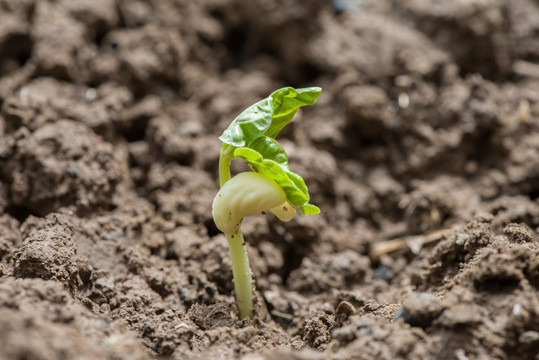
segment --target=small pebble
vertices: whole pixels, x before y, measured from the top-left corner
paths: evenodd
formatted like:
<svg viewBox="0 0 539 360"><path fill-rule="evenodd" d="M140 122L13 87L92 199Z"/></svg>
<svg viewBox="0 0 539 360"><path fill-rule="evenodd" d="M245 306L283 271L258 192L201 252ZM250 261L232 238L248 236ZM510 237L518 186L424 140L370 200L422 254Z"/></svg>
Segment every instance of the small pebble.
<svg viewBox="0 0 539 360"><path fill-rule="evenodd" d="M519 337L519 343L527 345L534 345L539 344L539 332L535 331L524 331Z"/></svg>
<svg viewBox="0 0 539 360"><path fill-rule="evenodd" d="M346 301L341 301L337 307L335 316L336 322L341 323L341 324L346 321L349 317L357 313L355 308L350 302Z"/></svg>
<svg viewBox="0 0 539 360"><path fill-rule="evenodd" d="M433 295L424 293L420 293L405 300L402 307L398 309L395 315L394 320L401 318L407 323L413 326L424 327L429 326L436 317L440 314L443 309L441 302Z"/></svg>

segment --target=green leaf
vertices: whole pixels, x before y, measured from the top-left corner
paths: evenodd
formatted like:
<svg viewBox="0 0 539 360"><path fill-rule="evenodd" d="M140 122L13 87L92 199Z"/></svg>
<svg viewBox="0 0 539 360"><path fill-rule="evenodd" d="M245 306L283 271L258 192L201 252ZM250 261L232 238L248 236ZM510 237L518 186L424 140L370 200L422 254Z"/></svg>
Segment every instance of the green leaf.
<svg viewBox="0 0 539 360"><path fill-rule="evenodd" d="M237 148L234 152L234 157L240 157L256 172L266 175L276 182L284 191L287 197L287 201L304 214L315 214L320 212L319 208L308 203L310 197L304 181L299 175L291 171L289 167L287 154L279 143L269 136L260 136L252 141L245 147Z"/></svg>
<svg viewBox="0 0 539 360"><path fill-rule="evenodd" d="M320 213L320 209L316 206L311 204L306 204L302 206L302 213L306 215L309 215L316 214Z"/></svg>
<svg viewBox="0 0 539 360"><path fill-rule="evenodd" d="M295 89L291 87L286 87L277 90L268 97L256 103L245 110L235 119L219 138L222 142L238 148L242 147L261 136L267 136L271 138L275 138L282 128L288 124L300 107L314 104L318 98L321 92L321 88L314 87Z"/></svg>

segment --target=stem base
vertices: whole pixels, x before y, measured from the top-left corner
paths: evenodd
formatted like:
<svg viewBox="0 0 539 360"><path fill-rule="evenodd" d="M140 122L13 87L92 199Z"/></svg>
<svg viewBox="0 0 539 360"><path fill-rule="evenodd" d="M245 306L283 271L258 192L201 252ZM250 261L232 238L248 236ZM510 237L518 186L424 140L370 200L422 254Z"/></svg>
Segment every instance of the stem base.
<svg viewBox="0 0 539 360"><path fill-rule="evenodd" d="M247 251L241 230L239 228L234 232L226 235L230 252L237 303L240 319L247 317L249 318L253 318L253 293L252 278L247 255Z"/></svg>

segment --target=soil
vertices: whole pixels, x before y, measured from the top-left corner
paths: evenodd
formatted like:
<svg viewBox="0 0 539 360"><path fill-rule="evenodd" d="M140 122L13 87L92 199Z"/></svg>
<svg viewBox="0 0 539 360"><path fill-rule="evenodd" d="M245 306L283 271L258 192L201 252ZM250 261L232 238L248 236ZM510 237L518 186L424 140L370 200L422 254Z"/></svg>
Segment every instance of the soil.
<svg viewBox="0 0 539 360"><path fill-rule="evenodd" d="M0 359L242 359L246 360L389 359L539 359L539 4L533 0L410 1L368 0L265 1L217 0L0 0ZM322 86L323 93L317 104L302 109L279 138L290 156L291 167L304 178L321 215L299 216L288 224L263 214L246 219L243 226L256 287L256 320L238 319L226 240L211 218L211 203L218 189L219 134L242 110L280 87L288 86ZM245 170L240 162L233 162L233 172Z"/></svg>

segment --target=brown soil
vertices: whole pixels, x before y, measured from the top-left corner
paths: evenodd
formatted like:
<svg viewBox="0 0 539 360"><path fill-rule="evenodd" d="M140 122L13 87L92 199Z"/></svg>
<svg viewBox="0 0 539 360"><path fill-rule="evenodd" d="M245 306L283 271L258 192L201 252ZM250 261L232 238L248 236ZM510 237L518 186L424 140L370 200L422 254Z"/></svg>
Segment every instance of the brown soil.
<svg viewBox="0 0 539 360"><path fill-rule="evenodd" d="M539 4L531 0L409 1L369 0L268 1L212 0L0 0L0 359L300 359L539 359ZM316 105L303 109L281 136L294 170L304 177L321 215L299 217L285 224L268 215L246 219L244 229L256 285L257 321L238 320L226 241L213 224L210 207L217 188L218 135L241 110L283 86L322 86L323 94ZM234 172L244 168L234 162Z"/></svg>

